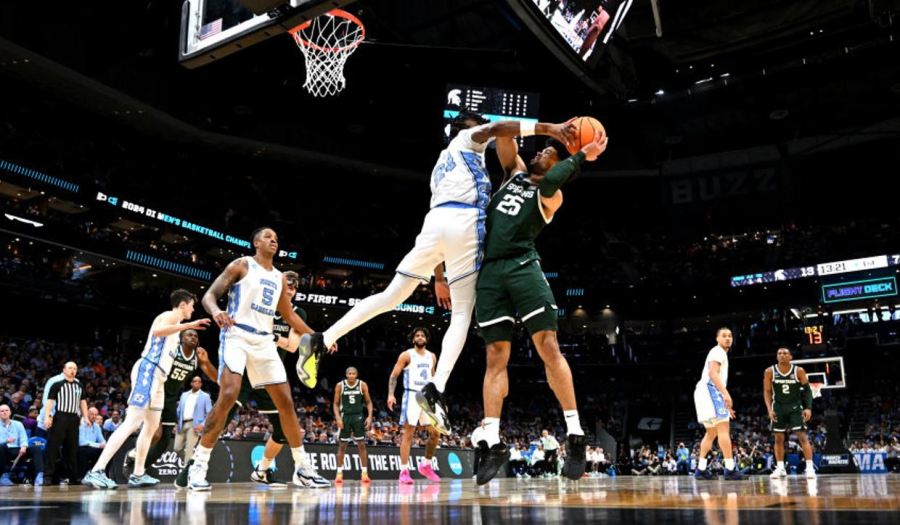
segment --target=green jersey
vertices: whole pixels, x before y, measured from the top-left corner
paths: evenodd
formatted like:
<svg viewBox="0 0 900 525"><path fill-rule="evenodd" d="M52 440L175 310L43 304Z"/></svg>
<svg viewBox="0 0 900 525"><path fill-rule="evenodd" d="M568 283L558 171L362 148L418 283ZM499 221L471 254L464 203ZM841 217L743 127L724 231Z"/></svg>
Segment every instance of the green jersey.
<svg viewBox="0 0 900 525"><path fill-rule="evenodd" d="M364 412L364 396L362 390L362 381L358 380L352 387L345 379L340 383L342 387L340 410L342 418L349 416L361 416Z"/></svg>
<svg viewBox="0 0 900 525"><path fill-rule="evenodd" d="M515 258L524 263L540 258L535 246L535 240L549 221L544 215L539 186L531 182L527 173L521 172L511 177L493 196L489 205L487 220L487 234L484 261Z"/></svg>
<svg viewBox="0 0 900 525"><path fill-rule="evenodd" d="M773 397L774 405L781 409L793 409L801 406L802 396L802 386L797 375L797 367L793 364L785 375L781 373L777 364L772 367L773 371Z"/></svg>
<svg viewBox="0 0 900 525"><path fill-rule="evenodd" d="M290 326L283 318L280 313L277 312L273 320L273 334L277 335L288 339L290 331ZM294 306L294 311L305 323L307 320L307 312L302 308L298 306ZM286 355L286 351L278 346L279 357L283 360Z"/></svg>
<svg viewBox="0 0 900 525"><path fill-rule="evenodd" d="M198 362L196 349L190 358L184 356L182 347L180 343L175 352L175 357L169 374L165 382L164 387L165 397L179 397L184 389L184 385L188 382L193 373L198 367Z"/></svg>

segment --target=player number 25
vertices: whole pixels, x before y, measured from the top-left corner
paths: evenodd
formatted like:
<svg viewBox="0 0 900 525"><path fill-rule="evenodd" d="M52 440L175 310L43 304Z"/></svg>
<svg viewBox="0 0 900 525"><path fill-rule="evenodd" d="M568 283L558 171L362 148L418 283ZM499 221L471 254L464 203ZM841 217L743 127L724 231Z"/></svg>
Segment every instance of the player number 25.
<svg viewBox="0 0 900 525"><path fill-rule="evenodd" d="M497 210L511 216L515 216L520 212L522 203L524 203L524 198L516 195L505 195L502 201L497 206Z"/></svg>

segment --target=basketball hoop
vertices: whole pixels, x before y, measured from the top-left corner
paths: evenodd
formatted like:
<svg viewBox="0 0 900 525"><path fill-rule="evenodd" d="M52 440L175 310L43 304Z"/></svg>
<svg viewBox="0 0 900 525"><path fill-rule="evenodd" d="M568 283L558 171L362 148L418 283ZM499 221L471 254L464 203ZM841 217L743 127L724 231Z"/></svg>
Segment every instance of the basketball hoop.
<svg viewBox="0 0 900 525"><path fill-rule="evenodd" d="M360 19L345 11L337 9L305 22L289 31L304 55L306 66L306 79L304 86L308 92L317 97L321 97L335 95L344 89L346 82L343 72L346 60L354 52L365 37L365 29Z"/></svg>
<svg viewBox="0 0 900 525"><path fill-rule="evenodd" d="M824 383L814 383L810 382L809 384L812 394L813 399L821 397L821 391L824 386Z"/></svg>

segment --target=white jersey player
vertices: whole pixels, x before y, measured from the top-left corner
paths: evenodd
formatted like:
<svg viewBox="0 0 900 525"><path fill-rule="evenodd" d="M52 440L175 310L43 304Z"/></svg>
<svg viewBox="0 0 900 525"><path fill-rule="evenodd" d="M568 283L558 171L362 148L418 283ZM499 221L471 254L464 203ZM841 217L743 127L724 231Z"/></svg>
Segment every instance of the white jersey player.
<svg viewBox="0 0 900 525"><path fill-rule="evenodd" d="M206 421L202 437L196 448L189 471L188 488L201 491L210 489L206 475L212 449L226 423L225 419L237 400L245 370L253 388L265 388L277 408L285 436L290 445L294 464L293 485L307 487L327 487L331 484L319 475L308 461L302 443L302 436L284 366L275 346L280 337L272 332L275 313L280 313L285 322L300 335L313 332L294 310L283 274L274 267L274 257L278 250L278 236L272 228L259 228L251 235L256 254L232 261L210 287L202 300L203 306L216 322L221 330L219 354L220 358L219 379L220 393ZM216 303L228 291L228 306L223 312Z"/></svg>
<svg viewBox="0 0 900 525"><path fill-rule="evenodd" d="M180 288L170 294L172 309L158 315L151 326L144 349L139 360L134 364L131 374L132 391L128 399L128 408L125 420L111 436L94 466L82 479L84 485L101 489L115 489L118 485L105 474L107 464L130 435L141 429L135 445L135 468L128 481L129 487L142 487L157 485L160 481L145 474L145 462L152 438L159 425L164 402L164 384L171 370L179 340L180 332L191 329L202 330L210 323L210 319L202 319L189 323L181 323L193 315L196 295Z"/></svg>
<svg viewBox="0 0 900 525"><path fill-rule="evenodd" d="M721 327L717 332L717 345L710 350L706 359L701 377L696 386L694 396L697 419L706 427L706 433L701 442L698 465L695 475L698 479L714 479L714 474L707 469L708 463L706 457L712 447L713 443L717 438L725 463L725 478L732 480L742 479L742 474L736 467L733 456L729 425L730 418L734 417L731 397L727 391L728 365L728 354L734 341L731 329Z"/></svg>
<svg viewBox="0 0 900 525"><path fill-rule="evenodd" d="M403 394L401 408L400 423L403 429L402 441L400 448L401 470L399 481L405 484L413 484L412 478L409 473L409 459L412 442L413 432L417 426L423 426L429 434L425 452L425 462L421 462L418 467L419 473L433 481L440 481L439 477L433 470L431 463L438 441L438 432L421 408L415 401L414 396L432 380L436 365L436 356L426 348L430 335L427 329L417 326L409 336L414 346L400 354L390 377L387 403L389 410L393 410L396 403L395 392L398 378L402 372L403 378Z"/></svg>
<svg viewBox="0 0 900 525"><path fill-rule="evenodd" d="M530 122L506 121L490 123L476 112L462 111L451 123L451 142L440 155L431 175L431 206L413 248L398 265L394 279L385 290L360 302L326 331L301 340L301 354L314 359L347 333L375 316L393 309L409 297L420 284L427 283L435 276L435 293L440 306L451 309L451 320L443 339L441 356L432 384L423 389L417 401L441 432L450 434L444 417L445 409L440 404L440 396L465 342L474 306L477 275L482 262L486 229L486 212L491 193L491 185L484 160L485 149L494 138L524 136L537 133L551 136L565 142L570 142L575 132L569 124L549 124ZM306 385L315 385L314 366L305 367L300 363L297 370Z"/></svg>

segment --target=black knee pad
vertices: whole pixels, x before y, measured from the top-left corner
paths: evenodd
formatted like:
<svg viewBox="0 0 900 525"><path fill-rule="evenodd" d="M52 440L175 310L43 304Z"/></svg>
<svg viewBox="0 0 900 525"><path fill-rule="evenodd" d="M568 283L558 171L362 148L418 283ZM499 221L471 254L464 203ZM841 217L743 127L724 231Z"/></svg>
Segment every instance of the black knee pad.
<svg viewBox="0 0 900 525"><path fill-rule="evenodd" d="M267 414L268 417L273 427L273 431L272 438L274 442L284 445L288 443L287 439L284 434L279 415L277 414Z"/></svg>

